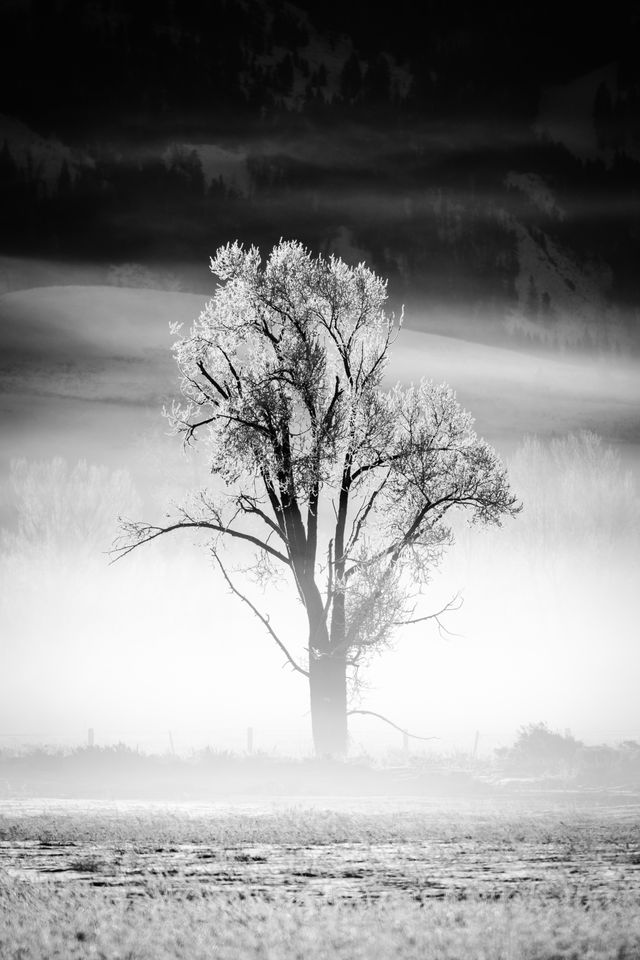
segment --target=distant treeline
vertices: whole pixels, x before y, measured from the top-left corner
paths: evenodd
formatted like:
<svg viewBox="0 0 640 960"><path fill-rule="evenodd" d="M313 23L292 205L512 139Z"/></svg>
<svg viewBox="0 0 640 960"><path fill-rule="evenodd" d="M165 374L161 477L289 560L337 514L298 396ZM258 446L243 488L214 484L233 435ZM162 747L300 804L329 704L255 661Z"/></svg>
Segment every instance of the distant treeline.
<svg viewBox="0 0 640 960"><path fill-rule="evenodd" d="M121 154L107 144L81 155L66 152L53 173L30 148L20 153L6 139L0 148L0 250L6 254L118 262L204 263L208 254L233 237L268 248L283 235L298 238L314 250L335 251L349 259L363 258L389 279L396 297L423 296L434 302L473 308L501 319L507 307L518 311L547 337L562 310L579 314L570 297L592 298L591 287L598 287L599 303L634 307L638 301L637 261L640 237L624 198L634 198L640 167L620 154L609 168L600 162L581 164L564 148L547 143L519 151L462 155L436 163L415 149L382 161L374 174L364 158L360 169L339 169L277 153L247 155L242 163L243 189L224 175L206 175L197 149L168 143L152 152ZM533 194L513 187L518 178L546 184L557 208L577 211L567 217L543 210ZM550 248L568 251L579 276L559 276ZM523 262L522 231L536 254L532 267ZM328 155L332 139L338 146L340 131L327 128ZM585 293L574 290L584 276Z"/></svg>
<svg viewBox="0 0 640 960"><path fill-rule="evenodd" d="M506 308L518 313L510 333L551 343L564 315L577 316L592 343L598 337L573 300L595 302L603 326L628 323L640 303L638 206L640 202L640 69L636 58L638 22L620 2L605 17L583 10L577 23L558 21L549 3L507 11L504 5L398 1L391 16L364 2L323 4L321 17L313 4L235 0L154 0L95 0L14 0L0 6L2 112L29 126L0 135L0 253L113 262L200 262L220 244L236 238L270 248L282 235L300 239L312 249L363 258L387 278L400 301L411 295L504 317ZM544 90L610 63L616 77L594 89L589 117L600 156L589 163L532 132ZM225 175L206 173L194 143L239 146L247 157L242 191ZM507 184L513 175L538 178L554 198L556 214ZM54 140L62 150L54 172L41 159ZM550 248L566 251L574 267L566 275ZM534 263L523 255L523 231ZM620 309L610 322L608 308Z"/></svg>
<svg viewBox="0 0 640 960"><path fill-rule="evenodd" d="M377 108L391 98L396 106L438 114L534 116L541 85L561 82L617 60L620 66L621 109L638 119L630 93L637 95L638 63L636 54L639 25L632 4L611 0L605 17L597 7L564 17L549 0L525 7L491 3L476 5L460 2L396 0L393 10L364 1L315 3L256 0L136 0L94 0L12 0L1 5L0 30L4 40L0 71L5 113L50 123L59 133L74 129L81 115L84 129L102 129L105 121L149 115L180 116L188 126L200 110L268 108L300 86L305 104L330 96L345 103L366 102ZM335 89L326 90L327 75L341 42L346 36L353 55L345 54ZM393 78L395 63L408 70L413 83L402 95Z"/></svg>

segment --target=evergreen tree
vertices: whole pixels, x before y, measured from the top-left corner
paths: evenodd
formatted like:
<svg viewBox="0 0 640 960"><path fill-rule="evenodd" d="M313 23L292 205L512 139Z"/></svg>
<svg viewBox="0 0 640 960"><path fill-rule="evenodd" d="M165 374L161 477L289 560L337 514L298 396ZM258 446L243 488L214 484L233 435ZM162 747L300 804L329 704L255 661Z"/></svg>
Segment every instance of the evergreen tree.
<svg viewBox="0 0 640 960"><path fill-rule="evenodd" d="M533 276L530 273L525 302L525 312L528 318L534 320L538 318L540 310L540 303L536 284Z"/></svg>
<svg viewBox="0 0 640 960"><path fill-rule="evenodd" d="M370 103L377 104L386 102L390 99L391 91L391 78L388 59L384 54L380 53L376 57L369 61L368 68L364 78L364 93L365 97Z"/></svg>
<svg viewBox="0 0 640 960"><path fill-rule="evenodd" d="M341 96L346 102L351 103L358 98L362 89L362 72L359 59L355 51L352 51L350 55L345 62L341 72L340 81L340 92Z"/></svg>
<svg viewBox="0 0 640 960"><path fill-rule="evenodd" d="M595 95L593 109L592 113L595 127L597 140L599 149L605 149L611 146L613 111L613 104L610 92L606 83L603 80L598 87Z"/></svg>
<svg viewBox="0 0 640 960"><path fill-rule="evenodd" d="M65 158L62 163L57 180L56 189L57 193L60 197L65 198L71 194L73 186L68 164L66 158Z"/></svg>

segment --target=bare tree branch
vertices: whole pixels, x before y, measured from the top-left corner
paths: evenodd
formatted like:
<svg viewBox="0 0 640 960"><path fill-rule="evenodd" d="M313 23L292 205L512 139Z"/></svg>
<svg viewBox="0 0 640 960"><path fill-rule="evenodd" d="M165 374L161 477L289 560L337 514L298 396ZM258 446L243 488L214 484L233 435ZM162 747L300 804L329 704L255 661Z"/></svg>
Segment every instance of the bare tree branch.
<svg viewBox="0 0 640 960"><path fill-rule="evenodd" d="M239 493L237 502L243 513L255 515L261 518L266 525L274 532L286 543L286 539L278 524L258 506L258 499L247 494Z"/></svg>
<svg viewBox="0 0 640 960"><path fill-rule="evenodd" d="M433 736L429 737L419 736L411 733L393 722L383 715L374 711L359 709L355 709L347 711L347 715L352 715L356 714L363 715L369 715L378 718L400 732L410 738L425 741L439 740L441 738Z"/></svg>
<svg viewBox="0 0 640 960"><path fill-rule="evenodd" d="M229 400L229 393L227 389L219 384L210 374L206 369L203 363L201 361L196 364L205 378L217 391L225 400Z"/></svg>
<svg viewBox="0 0 640 960"><path fill-rule="evenodd" d="M324 606L324 615L326 619L333 595L333 584L334 580L333 567L333 539L330 539L328 546L327 557L327 567L328 571L327 576L327 581L326 598Z"/></svg>
<svg viewBox="0 0 640 960"><path fill-rule="evenodd" d="M402 457L402 453L385 456L381 456L376 460L358 467L353 473L351 477L351 483L354 483L361 475L384 466L388 466L397 461Z"/></svg>
<svg viewBox="0 0 640 960"><path fill-rule="evenodd" d="M376 499L383 489L388 481L390 474L390 470L382 482L372 493L366 503L362 505L353 523L350 537L344 552L348 555L359 539L363 527L367 520L369 514L374 505Z"/></svg>
<svg viewBox="0 0 640 960"><path fill-rule="evenodd" d="M216 346L225 359L237 385L239 395L242 396L243 392L242 383L239 375L237 371L230 358L223 348L219 344Z"/></svg>
<svg viewBox="0 0 640 960"><path fill-rule="evenodd" d="M324 418L323 426L327 429L331 427L333 412L336 404L343 392L340 383L339 376L336 375L335 386L333 395Z"/></svg>
<svg viewBox="0 0 640 960"><path fill-rule="evenodd" d="M403 626L412 625L428 621L433 621L437 624L440 635L447 634L448 636L459 637L462 635L457 634L445 627L440 618L444 614L450 612L459 610L462 606L464 601L459 592L439 610L433 613L418 618L408 619L393 622L393 626Z"/></svg>
<svg viewBox="0 0 640 960"><path fill-rule="evenodd" d="M237 596L251 609L254 614L263 624L272 638L280 649L284 654L288 662L295 671L308 678L310 674L296 662L283 643L275 632L270 623L269 618L261 613L249 599L246 595L241 592L232 582L216 550L212 548L211 552L219 566L224 577L231 591Z"/></svg>
<svg viewBox="0 0 640 960"><path fill-rule="evenodd" d="M115 562L130 553L139 546L153 540L162 535L180 529L194 528L207 529L249 542L253 544L288 566L292 565L290 560L285 555L257 537L230 528L225 526L204 521L190 521L181 521L165 527L142 524L129 523L124 525L125 532L132 534L135 538L135 542L117 546L110 552L116 555L111 563Z"/></svg>
<svg viewBox="0 0 640 960"><path fill-rule="evenodd" d="M440 520L453 503L447 502L447 498L441 498L434 502L426 500L407 529L400 538L394 541L387 547L367 559L366 563L370 565L390 556L392 565L396 563L406 548L414 545L420 536L423 523L428 514L437 508L441 508L437 519ZM346 570L344 575L347 580L357 571L362 562L356 562L353 566Z"/></svg>

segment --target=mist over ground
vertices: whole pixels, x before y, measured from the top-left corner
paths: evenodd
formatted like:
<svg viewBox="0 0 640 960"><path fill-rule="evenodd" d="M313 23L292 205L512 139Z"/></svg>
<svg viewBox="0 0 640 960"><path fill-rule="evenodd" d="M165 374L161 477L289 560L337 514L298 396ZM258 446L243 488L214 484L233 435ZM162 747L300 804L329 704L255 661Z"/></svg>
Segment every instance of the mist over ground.
<svg viewBox="0 0 640 960"><path fill-rule="evenodd" d="M256 749L302 756L310 750L307 684L284 667L280 653L257 621L224 587L201 540L185 532L108 565L118 515L157 521L189 491L212 482L197 451L185 458L179 439L169 436L159 408L176 393L168 323L192 321L207 298L194 294L86 285L36 288L0 297L3 390L0 401L4 445L2 462L2 731L5 745L43 743L75 745L94 727L97 743L122 743L158 751L172 745L181 752L204 747L244 750L247 727L253 727ZM409 382L424 375L449 382L476 417L478 432L496 445L509 466L514 489L523 503L523 513L497 530L456 529L457 542L434 573L419 612L437 612L459 593L465 603L442 618L449 635L430 622L403 629L394 648L371 660L353 707L378 711L413 733L438 738L421 749L445 752L475 748L484 754L512 742L520 725L541 721L593 744L638 738L634 681L639 667L634 612L640 531L638 477L640 431L638 371L634 360L566 353L554 357L417 331L409 321L393 348L386 383ZM306 641L303 612L285 585L264 593L238 575L302 658ZM352 751L378 753L401 746L401 734L370 717L351 717ZM233 564L246 569L251 553L233 548Z"/></svg>

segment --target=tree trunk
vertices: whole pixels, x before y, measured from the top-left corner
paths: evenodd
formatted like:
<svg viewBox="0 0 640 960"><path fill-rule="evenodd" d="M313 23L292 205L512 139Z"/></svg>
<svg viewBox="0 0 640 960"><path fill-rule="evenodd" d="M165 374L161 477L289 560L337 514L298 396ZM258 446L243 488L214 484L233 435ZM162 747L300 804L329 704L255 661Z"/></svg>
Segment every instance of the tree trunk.
<svg viewBox="0 0 640 960"><path fill-rule="evenodd" d="M346 662L344 656L332 656L330 652L321 654L316 653L309 659L309 674L312 727L315 754L320 757L333 756L343 756L347 751L347 706L346 683Z"/></svg>

